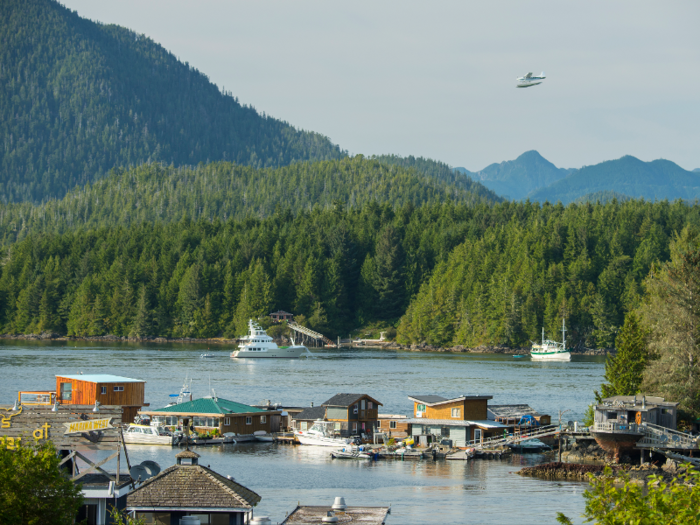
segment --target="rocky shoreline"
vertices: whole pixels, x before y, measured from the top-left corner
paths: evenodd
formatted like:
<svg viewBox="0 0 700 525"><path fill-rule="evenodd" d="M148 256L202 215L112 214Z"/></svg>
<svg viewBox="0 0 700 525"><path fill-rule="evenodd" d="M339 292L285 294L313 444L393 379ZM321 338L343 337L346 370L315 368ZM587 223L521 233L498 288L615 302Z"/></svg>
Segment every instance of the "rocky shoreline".
<svg viewBox="0 0 700 525"><path fill-rule="evenodd" d="M39 334L0 334L0 339L15 340L46 341L87 341L91 342L164 343L192 343L216 345L235 345L239 344L239 339L215 338L181 338L149 336L145 337L131 337L110 335L78 337L46 332ZM518 355L528 355L531 350L527 347L514 348L503 346L491 346L467 347L460 345L452 347L439 347L423 343L419 344L405 345L394 342L377 342L370 345L362 345L368 348L380 348L388 350L410 351L415 352L461 353L505 354ZM574 348L569 351L577 355L606 355L610 353L614 353L614 349L600 349Z"/></svg>

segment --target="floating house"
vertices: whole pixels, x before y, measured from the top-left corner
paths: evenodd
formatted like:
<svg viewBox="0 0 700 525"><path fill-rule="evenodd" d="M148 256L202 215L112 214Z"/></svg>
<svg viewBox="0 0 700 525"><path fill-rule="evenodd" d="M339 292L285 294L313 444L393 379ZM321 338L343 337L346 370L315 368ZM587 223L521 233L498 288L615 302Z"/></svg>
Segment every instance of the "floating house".
<svg viewBox="0 0 700 525"><path fill-rule="evenodd" d="M239 436L248 436L252 439L253 433L257 431L274 432L280 431L282 410L267 410L251 406L217 397L205 397L186 402L153 410L139 411L140 415L149 417L163 426L182 426L184 417L188 419L198 432L218 430L219 434L233 433Z"/></svg>
<svg viewBox="0 0 700 525"><path fill-rule="evenodd" d="M410 400L414 402L414 417L405 420L411 427L411 435L415 437L424 436L431 436L440 441L444 439L451 440L454 447L467 447L470 441L479 441L494 435L500 435L509 428L505 425L488 419L487 402L493 397L489 395L465 395L455 398L448 399L437 395L423 395L419 396L409 396Z"/></svg>
<svg viewBox="0 0 700 525"><path fill-rule="evenodd" d="M304 506L298 505L286 518L281 525L312 525L338 523L361 523L367 525L384 525L391 512L391 507L370 507L348 506L345 503L345 499L341 497L336 497L332 505L308 506Z"/></svg>
<svg viewBox="0 0 700 525"><path fill-rule="evenodd" d="M177 525L190 522L211 525L242 525L250 523L254 506L262 500L258 494L234 481L231 477L224 476L198 463L199 455L192 451L186 450L176 455L177 464L164 470L157 475L148 479L127 496L127 511L134 517L144 519L146 523L161 525ZM185 519L191 517L192 521Z"/></svg>
<svg viewBox="0 0 700 525"><path fill-rule="evenodd" d="M335 432L342 437L347 437L352 435L371 434L375 432L378 424L378 407L383 404L366 394L355 394L339 393L317 407L311 406L294 416L293 427L297 430L307 430L318 419L335 422Z"/></svg>
<svg viewBox="0 0 700 525"><path fill-rule="evenodd" d="M51 405L55 403L62 405L99 405L122 406L122 422L131 423L141 408L148 405L145 401L145 381L108 374L80 374L78 375L56 375L56 391L19 391L18 396L19 403L25 405Z"/></svg>
<svg viewBox="0 0 700 525"><path fill-rule="evenodd" d="M541 414L537 412L527 404L512 404L510 405L488 405L487 409L488 419L501 423L510 427L517 427L522 425L526 425L534 420L538 425L545 426L551 424L551 415Z"/></svg>

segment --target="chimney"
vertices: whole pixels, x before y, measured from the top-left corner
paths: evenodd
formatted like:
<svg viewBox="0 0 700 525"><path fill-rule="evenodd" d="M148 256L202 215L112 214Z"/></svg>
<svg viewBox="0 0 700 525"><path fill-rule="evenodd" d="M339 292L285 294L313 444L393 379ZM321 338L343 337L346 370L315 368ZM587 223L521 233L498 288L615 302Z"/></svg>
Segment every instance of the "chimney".
<svg viewBox="0 0 700 525"><path fill-rule="evenodd" d="M642 400L642 408L646 408L646 397L647 396L643 395Z"/></svg>
<svg viewBox="0 0 700 525"><path fill-rule="evenodd" d="M310 407L314 407L314 405L313 400L310 405Z"/></svg>

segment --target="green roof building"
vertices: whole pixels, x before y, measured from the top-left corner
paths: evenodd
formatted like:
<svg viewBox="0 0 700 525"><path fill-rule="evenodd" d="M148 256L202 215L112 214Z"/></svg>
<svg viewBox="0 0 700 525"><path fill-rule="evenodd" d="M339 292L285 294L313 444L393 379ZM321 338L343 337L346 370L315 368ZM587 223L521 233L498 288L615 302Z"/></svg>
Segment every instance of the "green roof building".
<svg viewBox="0 0 700 525"><path fill-rule="evenodd" d="M255 432L263 431L268 433L280 431L281 410L267 410L232 401L217 397L204 397L187 402L176 404L162 408L140 411L140 415L149 416L154 420L165 426L183 427L183 419L188 419L197 431L210 431L218 429L220 435L231 433L235 434L237 438L248 436L252 437Z"/></svg>

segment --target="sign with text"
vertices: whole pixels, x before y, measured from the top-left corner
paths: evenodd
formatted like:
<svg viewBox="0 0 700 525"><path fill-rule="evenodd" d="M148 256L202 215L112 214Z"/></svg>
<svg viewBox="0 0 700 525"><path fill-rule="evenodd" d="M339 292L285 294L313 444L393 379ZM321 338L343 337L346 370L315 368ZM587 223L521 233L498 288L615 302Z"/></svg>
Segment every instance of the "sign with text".
<svg viewBox="0 0 700 525"><path fill-rule="evenodd" d="M20 406L16 408L9 406L0 406L0 447L12 449L23 446L29 446L49 441L53 442L58 450L86 447L117 450L119 443L119 429L112 425L112 421L121 422L122 406L101 406L99 412L93 412L94 405L62 405L55 412L51 406Z"/></svg>

